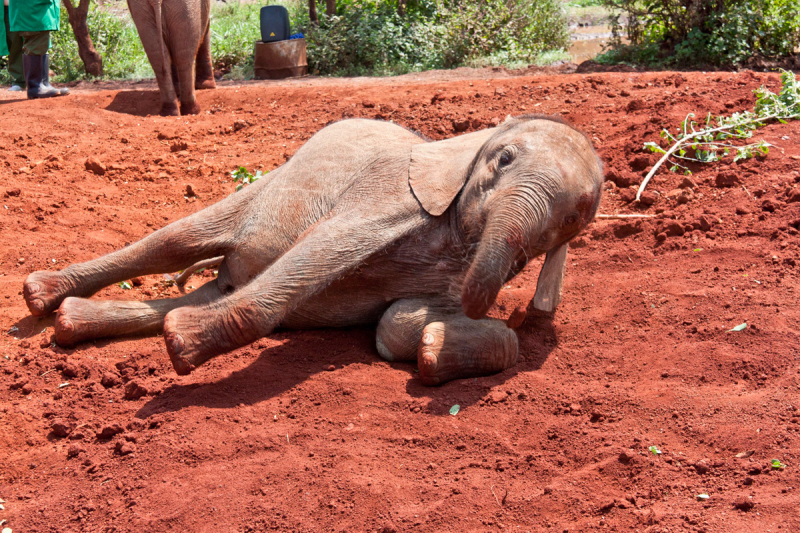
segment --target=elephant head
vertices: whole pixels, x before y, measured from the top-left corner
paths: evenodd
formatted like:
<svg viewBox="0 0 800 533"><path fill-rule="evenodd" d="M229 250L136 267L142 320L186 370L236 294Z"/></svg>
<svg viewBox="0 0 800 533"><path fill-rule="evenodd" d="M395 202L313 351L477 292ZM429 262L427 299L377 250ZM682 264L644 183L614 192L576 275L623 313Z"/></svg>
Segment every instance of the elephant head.
<svg viewBox="0 0 800 533"><path fill-rule="evenodd" d="M461 235L469 243L478 243L463 284L461 298L463 310L468 317L478 319L485 315L504 283L523 268L527 261L539 255L546 254L534 299L534 308L550 312L559 304L569 240L576 236L594 217L600 201L603 178L602 165L586 136L561 120L542 116L524 116L504 122L501 126L439 142L416 145L412 148L410 182L413 192L425 210L432 215L442 215L452 204Z"/></svg>

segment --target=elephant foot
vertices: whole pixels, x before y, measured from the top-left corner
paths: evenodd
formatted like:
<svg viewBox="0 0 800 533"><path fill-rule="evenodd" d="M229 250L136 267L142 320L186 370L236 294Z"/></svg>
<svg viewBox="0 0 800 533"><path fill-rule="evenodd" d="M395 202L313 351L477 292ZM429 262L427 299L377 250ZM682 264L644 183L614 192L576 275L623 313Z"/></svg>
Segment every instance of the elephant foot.
<svg viewBox="0 0 800 533"><path fill-rule="evenodd" d="M177 375L186 375L205 362L218 355L227 352L256 340L257 336L250 337L254 329L244 326L242 322L236 321L233 314L207 308L189 307L180 307L169 312L164 318L163 329L166 348ZM241 333L246 332L247 338Z"/></svg>
<svg viewBox="0 0 800 533"><path fill-rule="evenodd" d="M179 116L180 114L177 105L173 102L169 103L163 103L159 112L159 116Z"/></svg>
<svg viewBox="0 0 800 533"><path fill-rule="evenodd" d="M199 114L200 108L196 101L190 102L181 102L180 107L180 112L182 116L189 115L194 115Z"/></svg>
<svg viewBox="0 0 800 533"><path fill-rule="evenodd" d="M207 79L197 79L195 83L195 89L198 90L216 89L216 83L213 77Z"/></svg>
<svg viewBox="0 0 800 533"><path fill-rule="evenodd" d="M54 326L55 332L55 340L58 345L67 347L76 345L81 342L102 336L95 326L98 322L102 323L107 322L91 312L93 306L91 301L79 298L69 297L63 301L57 312Z"/></svg>
<svg viewBox="0 0 800 533"><path fill-rule="evenodd" d="M425 326L418 348L418 365L420 378L425 385L440 385L452 380L489 375L502 371L515 365L518 357L518 343L516 334L501 321L493 320L482 320L474 321L464 317L444 322L433 322Z"/></svg>
<svg viewBox="0 0 800 533"><path fill-rule="evenodd" d="M26 304L33 316L44 316L56 310L66 296L70 296L73 289L72 285L61 272L38 271L29 275L26 279L23 285L23 294Z"/></svg>

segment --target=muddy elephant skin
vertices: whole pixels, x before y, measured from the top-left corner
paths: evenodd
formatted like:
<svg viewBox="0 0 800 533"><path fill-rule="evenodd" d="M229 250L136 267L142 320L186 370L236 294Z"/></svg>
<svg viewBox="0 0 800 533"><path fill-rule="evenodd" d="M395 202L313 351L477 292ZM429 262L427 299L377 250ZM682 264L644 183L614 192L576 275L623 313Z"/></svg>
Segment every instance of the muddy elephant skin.
<svg viewBox="0 0 800 533"><path fill-rule="evenodd" d="M546 254L532 305L551 313L560 301L568 244L594 217L601 197L603 169L587 137L559 119L525 115L492 128L432 143L392 123L360 119L344 120L319 130L288 162L248 187L117 252L55 272L34 272L24 282L24 296L32 314L39 316L56 311L55 338L60 345L73 345L86 339L163 331L167 350L177 374L187 374L209 359L270 334L276 328L311 328L377 324L377 350L387 360L417 360L423 382L430 384L500 371L516 364L518 347L515 328L525 319L518 311L506 322L485 317L502 286L535 257ZM86 299L101 288L137 276L175 271L220 256L219 277L181 298L139 302L102 301Z"/></svg>

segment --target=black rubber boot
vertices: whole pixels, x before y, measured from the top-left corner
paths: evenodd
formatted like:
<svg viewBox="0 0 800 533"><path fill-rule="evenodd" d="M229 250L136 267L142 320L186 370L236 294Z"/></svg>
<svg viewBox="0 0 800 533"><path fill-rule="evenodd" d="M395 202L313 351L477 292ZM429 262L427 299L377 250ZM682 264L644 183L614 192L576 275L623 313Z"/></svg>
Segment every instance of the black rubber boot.
<svg viewBox="0 0 800 533"><path fill-rule="evenodd" d="M31 55L23 54L23 66L27 87L27 95L28 99L46 98L52 97L61 96L61 92L53 88L48 89L42 85L43 75L42 77L43 56L37 55Z"/></svg>
<svg viewBox="0 0 800 533"><path fill-rule="evenodd" d="M42 86L49 90L55 90L59 91L60 95L66 95L70 93L69 88L55 88L50 85L49 78L49 54L44 54L42 57L43 64L42 69Z"/></svg>

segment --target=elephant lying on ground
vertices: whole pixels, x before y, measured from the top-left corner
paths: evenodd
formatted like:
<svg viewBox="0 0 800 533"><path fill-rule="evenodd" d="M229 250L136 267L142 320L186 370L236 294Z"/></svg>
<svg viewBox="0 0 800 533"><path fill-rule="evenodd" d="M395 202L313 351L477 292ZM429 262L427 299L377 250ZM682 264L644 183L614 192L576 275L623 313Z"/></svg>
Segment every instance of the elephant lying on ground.
<svg viewBox="0 0 800 533"><path fill-rule="evenodd" d="M180 99L180 115L198 114L199 108L195 96L195 89L211 89L216 87L210 51L210 18L211 0L128 0L128 6L149 61L155 73L162 101L160 114L166 116L179 114L176 97Z"/></svg>
<svg viewBox="0 0 800 533"><path fill-rule="evenodd" d="M378 324L377 348L385 360L418 360L420 376L427 385L500 371L517 363L517 334L502 321L484 318L502 286L535 257L547 253L533 302L536 308L551 312L560 300L568 243L593 219L600 200L603 176L600 162L586 136L559 120L538 116L522 116L492 128L432 143L392 123L358 119L340 121L317 132L288 162L250 186L117 252L55 272L34 272L24 283L24 296L31 313L40 317L57 309L55 341L68 346L87 339L163 331L167 350L177 374L187 374L209 359L266 336L276 328L312 328ZM181 298L151 301L100 301L84 299L107 285L143 275L177 271L214 256L224 256L217 278ZM511 316L508 326L517 327L525 316Z"/></svg>

